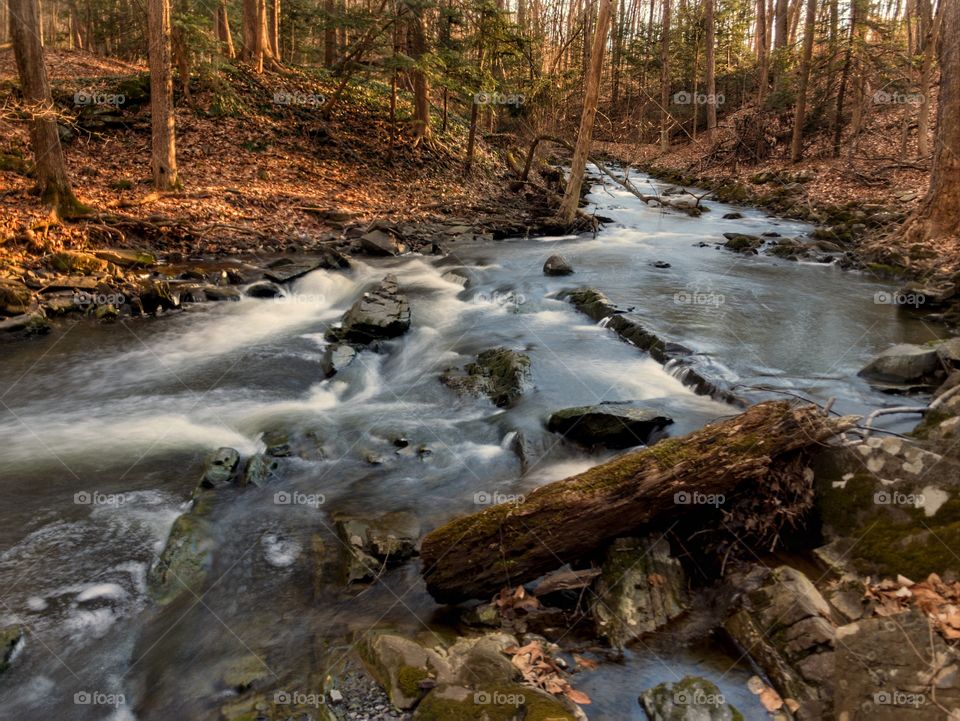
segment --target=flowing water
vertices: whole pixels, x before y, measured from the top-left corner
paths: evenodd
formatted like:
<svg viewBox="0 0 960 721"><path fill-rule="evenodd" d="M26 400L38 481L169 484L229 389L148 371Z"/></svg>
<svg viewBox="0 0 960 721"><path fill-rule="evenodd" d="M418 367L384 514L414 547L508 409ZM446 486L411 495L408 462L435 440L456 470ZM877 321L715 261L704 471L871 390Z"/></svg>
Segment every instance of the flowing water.
<svg viewBox="0 0 960 721"><path fill-rule="evenodd" d="M892 403L855 376L868 357L895 342L924 342L937 331L875 300L887 287L875 279L827 266L733 253L713 247L723 231L800 235L810 228L743 208L744 219L722 220L732 208L707 201L712 210L698 219L649 207L618 188L596 186L589 198L597 212L614 220L595 236L466 243L445 259L418 256L356 263L348 272L317 271L289 285L287 298L210 304L154 321L64 325L40 340L4 347L0 374L0 486L4 499L0 538L0 625L16 621L29 630L11 669L0 678L2 716L21 719L201 719L231 694L223 669L238 658L252 657L277 679L321 645L335 653L347 649L347 635L378 623L415 631L443 623L438 609L424 592L416 562L392 571L357 599L312 594L311 544L316 535L331 541L331 513L411 510L428 529L496 494L518 494L586 468L604 458L561 443L543 428L550 410L606 400L633 400L669 413L677 436L731 412L731 407L694 393L666 369L556 297L565 287L596 286L663 336L693 348L709 373L756 399L780 390L822 400L835 396L840 412L861 412ZM295 429L313 445L283 464L280 480L269 489L230 492L215 514L216 551L209 586L159 614L148 599L145 576L196 482L206 453L226 445L248 454L263 448L262 433L275 429ZM643 689L693 673L712 677L749 718L767 718L743 685L750 671L718 650L694 646L664 650L640 644L619 662L578 677L577 685L594 697L590 719L644 719L636 698ZM389 269L411 297L413 329L325 381L321 367L325 329ZM504 411L479 398L459 398L437 380L441 372L499 344L526 351L532 359L532 380L521 402ZM577 268L574 276L548 279L540 268L551 253L561 253ZM321 507L275 504L276 491L323 494ZM522 431L536 458L525 474L511 446ZM125 704L112 706L84 703L85 694L122 694ZM447 272L461 267L471 279L466 288ZM396 438L409 439L409 448L397 453Z"/></svg>

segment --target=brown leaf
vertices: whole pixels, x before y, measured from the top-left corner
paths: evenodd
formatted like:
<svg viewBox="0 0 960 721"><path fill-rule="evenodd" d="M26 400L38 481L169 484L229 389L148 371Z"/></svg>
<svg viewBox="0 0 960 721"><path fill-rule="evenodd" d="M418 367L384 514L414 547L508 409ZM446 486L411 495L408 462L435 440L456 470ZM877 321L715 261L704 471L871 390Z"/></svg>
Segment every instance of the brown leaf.
<svg viewBox="0 0 960 721"><path fill-rule="evenodd" d="M564 695L573 702L579 705L588 705L592 703L590 697L585 693L572 688L569 685L564 691Z"/></svg>

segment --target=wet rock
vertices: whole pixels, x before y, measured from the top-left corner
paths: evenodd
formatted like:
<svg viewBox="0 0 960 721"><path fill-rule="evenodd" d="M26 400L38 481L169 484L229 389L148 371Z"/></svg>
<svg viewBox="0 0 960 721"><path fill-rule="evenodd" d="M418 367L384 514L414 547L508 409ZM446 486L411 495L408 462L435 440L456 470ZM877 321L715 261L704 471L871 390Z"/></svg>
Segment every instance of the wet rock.
<svg viewBox="0 0 960 721"><path fill-rule="evenodd" d="M163 281L147 280L142 284L139 294L140 306L144 313L152 314L162 311L177 309L181 304L180 294L170 286L169 282Z"/></svg>
<svg viewBox="0 0 960 721"><path fill-rule="evenodd" d="M47 333L50 329L50 323L41 310L16 316L0 321L0 334L6 333L21 332L30 335Z"/></svg>
<svg viewBox="0 0 960 721"><path fill-rule="evenodd" d="M395 275L389 273L375 289L366 293L347 311L337 335L348 341L363 344L367 344L376 340L394 338L403 334L409 329L411 322L410 306L405 295L401 292Z"/></svg>
<svg viewBox="0 0 960 721"><path fill-rule="evenodd" d="M0 315L7 316L14 316L26 314L34 303L32 291L20 282L10 279L0 279Z"/></svg>
<svg viewBox="0 0 960 721"><path fill-rule="evenodd" d="M568 408L553 413L548 420L548 429L576 442L589 446L599 445L614 448L625 448L647 443L666 426L672 423L672 419L651 409L637 407L617 402L605 402L598 405Z"/></svg>
<svg viewBox="0 0 960 721"><path fill-rule="evenodd" d="M394 256L402 254L406 251L406 246L391 234L379 229L374 229L359 237L360 244L362 249L369 254L377 256Z"/></svg>
<svg viewBox="0 0 960 721"><path fill-rule="evenodd" d="M357 355L357 350L351 346L346 344L333 344L325 346L321 364L326 379L331 377L354 361Z"/></svg>
<svg viewBox="0 0 960 721"><path fill-rule="evenodd" d="M471 282L470 276L467 270L462 268L457 268L444 272L441 277L446 281L458 284L465 288L469 287Z"/></svg>
<svg viewBox="0 0 960 721"><path fill-rule="evenodd" d="M143 268L156 265L157 259L155 255L146 251L126 249L101 249L93 252L96 257L119 266L126 268Z"/></svg>
<svg viewBox="0 0 960 721"><path fill-rule="evenodd" d="M524 384L529 377L530 357L524 353L500 347L480 352L475 362L466 365L462 371L449 370L441 375L441 382L462 394L487 395L497 407L506 407L517 401L523 393Z"/></svg>
<svg viewBox="0 0 960 721"><path fill-rule="evenodd" d="M917 383L928 384L940 364L936 346L923 346L908 344L899 344L882 352L857 374L871 382L897 385Z"/></svg>
<svg viewBox="0 0 960 721"><path fill-rule="evenodd" d="M148 573L148 588L153 599L160 605L168 604L185 592L192 592L200 596L207 575L211 566L214 543L212 532L208 522L204 517L207 499L204 499L189 512L178 517L172 527L161 555Z"/></svg>
<svg viewBox="0 0 960 721"><path fill-rule="evenodd" d="M420 522L414 514L403 511L396 511L373 517L362 517L338 516L336 520L337 533L348 545L361 550L381 561L392 563L398 563L416 554L421 532Z"/></svg>
<svg viewBox="0 0 960 721"><path fill-rule="evenodd" d="M275 283L268 281L259 281L246 288L244 292L247 296L255 298L274 298L282 295L282 291Z"/></svg>
<svg viewBox="0 0 960 721"><path fill-rule="evenodd" d="M414 641L395 635L379 632L369 632L357 643L357 651L368 672L386 691L392 704L398 708L409 709L417 704L429 688L429 681L435 681L439 676L452 677L452 673L446 661L434 649L427 649Z"/></svg>
<svg viewBox="0 0 960 721"><path fill-rule="evenodd" d="M671 556L669 544L662 538L617 538L607 551L596 586L596 600L591 610L599 634L615 647L622 647L628 642L665 625L685 611L687 607L685 574L678 560Z"/></svg>
<svg viewBox="0 0 960 721"><path fill-rule="evenodd" d="M9 669L17 648L23 638L23 629L18 625L10 625L0 628L0 675Z"/></svg>
<svg viewBox="0 0 960 721"><path fill-rule="evenodd" d="M552 721L578 721L586 718L583 714L561 699L527 685L515 684L490 685L473 688L458 685L447 684L439 686L430 692L417 708L413 716L413 721L447 721L452 718L461 721L514 721L521 719L536 721L542 719Z"/></svg>
<svg viewBox="0 0 960 721"><path fill-rule="evenodd" d="M731 220L740 219L744 217L741 213L737 212L731 212L723 215L722 218Z"/></svg>
<svg viewBox="0 0 960 721"><path fill-rule="evenodd" d="M650 721L743 721L743 716L736 708L727 703L719 688L709 680L699 677L687 676L675 683L666 682L644 692L638 699Z"/></svg>
<svg viewBox="0 0 960 721"><path fill-rule="evenodd" d="M945 709L960 709L960 653L955 646L948 646L939 634L931 629L928 619L918 611L912 609L898 615L868 618L838 628L835 675L834 717L851 721L941 721L949 717L944 715Z"/></svg>
<svg viewBox="0 0 960 721"><path fill-rule="evenodd" d="M782 566L772 571L760 587L747 593L742 606L726 622L724 627L730 636L769 678L777 692L785 699L792 699L798 703L797 718L806 721L813 721L826 718L829 699L833 696L835 631L829 604L804 574L790 567Z"/></svg>
<svg viewBox="0 0 960 721"><path fill-rule="evenodd" d="M262 487L268 484L272 479L276 478L276 473L279 467L279 463L275 458L265 454L255 454L247 461L241 482L241 486L251 486Z"/></svg>
<svg viewBox="0 0 960 721"><path fill-rule="evenodd" d="M563 276L572 274L574 270L571 264L561 255L556 254L549 257L544 264L543 269L543 273L548 276Z"/></svg>
<svg viewBox="0 0 960 721"><path fill-rule="evenodd" d="M207 299L214 302L225 301L239 301L242 296L241 292L237 289L232 287L218 286L204 286L203 291Z"/></svg>
<svg viewBox="0 0 960 721"><path fill-rule="evenodd" d="M235 449L224 447L218 449L207 458L201 481L202 486L210 488L221 488L229 485L237 470L240 460L240 455Z"/></svg>
<svg viewBox="0 0 960 721"><path fill-rule="evenodd" d="M671 264L665 261L656 261L650 262L650 266L659 269L666 269L672 267Z"/></svg>
<svg viewBox="0 0 960 721"><path fill-rule="evenodd" d="M341 269L350 267L349 260L338 252L329 249L322 257L318 258L298 260L284 263L277 265L271 263L264 275L266 279L282 284L303 276L317 269ZM284 258L274 262L285 261L290 261L291 259Z"/></svg>
<svg viewBox="0 0 960 721"><path fill-rule="evenodd" d="M762 246L764 242L763 238L759 236L739 233L723 233L726 240L724 247L735 252L748 253L756 252Z"/></svg>

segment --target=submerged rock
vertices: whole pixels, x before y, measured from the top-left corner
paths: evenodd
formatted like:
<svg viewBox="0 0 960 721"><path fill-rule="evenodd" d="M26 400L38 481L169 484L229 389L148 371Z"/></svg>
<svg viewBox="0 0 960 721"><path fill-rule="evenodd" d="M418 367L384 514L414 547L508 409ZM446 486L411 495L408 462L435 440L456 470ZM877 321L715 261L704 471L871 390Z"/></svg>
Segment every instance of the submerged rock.
<svg viewBox="0 0 960 721"><path fill-rule="evenodd" d="M191 511L177 518L172 527L163 551L148 573L148 587L154 600L161 605L170 603L184 592L191 591L199 596L212 563L214 543L212 532L203 509L195 506Z"/></svg>
<svg viewBox="0 0 960 721"><path fill-rule="evenodd" d="M367 344L376 340L394 338L403 334L409 329L411 322L410 306L405 295L401 292L395 274L388 274L375 289L364 294L345 314L341 329L335 334L348 341L363 344Z"/></svg>
<svg viewBox="0 0 960 721"><path fill-rule="evenodd" d="M506 407L517 401L523 393L524 385L529 376L530 360L528 354L501 347L480 352L476 361L465 366L462 371L449 370L442 374L440 379L444 384L460 393L466 394L487 395L497 407Z"/></svg>
<svg viewBox="0 0 960 721"><path fill-rule="evenodd" d="M569 439L588 446L599 445L615 448L624 448L648 443L662 429L674 421L654 410L636 407L617 402L605 402L598 405L568 408L553 413L548 420L548 430L559 433Z"/></svg>
<svg viewBox="0 0 960 721"><path fill-rule="evenodd" d="M622 647L628 642L665 625L685 611L687 607L685 575L679 561L670 555L670 546L664 538L624 538L615 540L608 550L596 586L596 601L591 610L598 632L615 647Z"/></svg>
<svg viewBox="0 0 960 721"><path fill-rule="evenodd" d="M743 721L743 715L734 707L727 703L719 688L706 678L687 676L675 683L663 683L646 691L640 696L639 701L650 721Z"/></svg>
<svg viewBox="0 0 960 721"><path fill-rule="evenodd" d="M561 255L556 254L549 257L544 264L543 269L544 274L548 276L563 276L572 274L574 270L571 264Z"/></svg>
<svg viewBox="0 0 960 721"><path fill-rule="evenodd" d="M725 248L738 252L748 253L755 252L762 246L764 242L763 238L759 236L739 233L723 233L726 239Z"/></svg>
<svg viewBox="0 0 960 721"><path fill-rule="evenodd" d="M263 454L256 454L251 456L246 465L241 483L242 486L249 486L264 487L271 479L275 478L275 474L279 467L279 462L273 457Z"/></svg>
<svg viewBox="0 0 960 721"><path fill-rule="evenodd" d="M325 346L321 364L325 377L329 378L331 377L354 361L357 355L357 350L350 345L335 343Z"/></svg>
<svg viewBox="0 0 960 721"><path fill-rule="evenodd" d="M381 561L395 563L402 561L416 554L421 532L420 522L414 514L404 511L396 511L373 517L359 517L339 516L336 521L337 532L345 543Z"/></svg>

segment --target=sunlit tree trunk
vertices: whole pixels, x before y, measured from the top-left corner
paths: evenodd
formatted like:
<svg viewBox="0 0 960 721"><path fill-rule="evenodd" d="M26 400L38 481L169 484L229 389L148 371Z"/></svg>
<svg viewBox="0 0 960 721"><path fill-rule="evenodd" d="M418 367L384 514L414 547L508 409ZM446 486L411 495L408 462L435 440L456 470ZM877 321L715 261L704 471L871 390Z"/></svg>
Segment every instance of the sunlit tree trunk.
<svg viewBox="0 0 960 721"><path fill-rule="evenodd" d="M31 145L33 149L36 178L43 202L53 208L60 214L66 216L79 212L82 208L72 192L57 128L57 114L53 104L40 41L40 29L39 10L36 0L9 0L10 33L25 106L30 116L29 124Z"/></svg>
<svg viewBox="0 0 960 721"><path fill-rule="evenodd" d="M590 71L586 79L586 88L583 108L576 146L571 165L570 175L559 212L560 219L566 223L572 222L578 208L583 177L592 138L593 127L597 110L600 83L603 67L603 57L609 26L611 0L600 0L600 4L592 50Z"/></svg>
<svg viewBox="0 0 960 721"><path fill-rule="evenodd" d="M223 53L226 58L233 59L236 57L236 53L228 18L228 12L226 0L219 0L216 13L216 27L217 37Z"/></svg>
<svg viewBox="0 0 960 721"><path fill-rule="evenodd" d="M155 187L160 190L170 190L178 187L178 181L175 146L175 126L173 102L173 87L171 63L171 25L169 0L148 0L149 68L150 72L151 146L151 168Z"/></svg>

